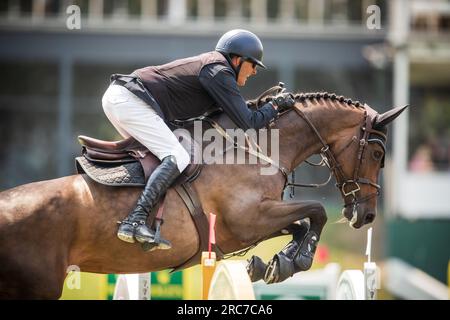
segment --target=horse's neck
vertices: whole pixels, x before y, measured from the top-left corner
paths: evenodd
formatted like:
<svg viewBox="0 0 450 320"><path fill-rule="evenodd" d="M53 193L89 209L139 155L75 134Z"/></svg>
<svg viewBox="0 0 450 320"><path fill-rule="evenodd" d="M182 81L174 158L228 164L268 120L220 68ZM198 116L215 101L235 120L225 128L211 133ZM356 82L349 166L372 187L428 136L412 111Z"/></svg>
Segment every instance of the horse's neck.
<svg viewBox="0 0 450 320"><path fill-rule="evenodd" d="M319 153L323 146L317 136L306 122L293 110L287 114L280 118L277 126L280 130L280 163L284 164L291 171L295 169L301 163L311 155ZM323 139L333 149L334 142L343 137L344 133L352 130L359 126L363 117L363 110L340 103L336 103L332 105L315 101L315 104L308 100L297 105L311 121Z"/></svg>

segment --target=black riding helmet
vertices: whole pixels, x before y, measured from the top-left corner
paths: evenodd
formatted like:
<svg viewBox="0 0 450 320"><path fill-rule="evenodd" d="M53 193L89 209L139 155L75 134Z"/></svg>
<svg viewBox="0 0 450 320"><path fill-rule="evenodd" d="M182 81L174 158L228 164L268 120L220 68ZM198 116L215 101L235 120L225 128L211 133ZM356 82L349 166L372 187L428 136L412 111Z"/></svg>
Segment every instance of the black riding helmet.
<svg viewBox="0 0 450 320"><path fill-rule="evenodd" d="M234 55L239 56L244 60L249 62L254 63L265 69L267 67L262 63L263 51L263 47L261 42L259 38L253 33L249 31L241 29L235 29L225 33L219 40L216 46L215 50L222 53L231 61L230 55ZM242 63L236 68L236 76L238 76Z"/></svg>

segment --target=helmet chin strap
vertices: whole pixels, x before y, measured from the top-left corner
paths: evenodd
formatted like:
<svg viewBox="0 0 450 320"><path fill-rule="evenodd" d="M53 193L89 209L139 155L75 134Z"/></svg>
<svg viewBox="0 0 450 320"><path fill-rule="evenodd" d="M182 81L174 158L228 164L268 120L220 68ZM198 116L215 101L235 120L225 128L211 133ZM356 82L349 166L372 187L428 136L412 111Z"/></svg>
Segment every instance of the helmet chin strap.
<svg viewBox="0 0 450 320"><path fill-rule="evenodd" d="M240 71L244 60L242 57L238 57L240 58L240 63L235 67L232 61L232 59L228 56L226 57L228 61L234 70L236 74L236 80L238 80Z"/></svg>
<svg viewBox="0 0 450 320"><path fill-rule="evenodd" d="M229 55L225 55L225 57L228 61L230 65L234 70L236 74L236 80L238 80L239 75L242 65L244 61L245 60L241 57L239 57L240 59L240 63L235 67L230 56Z"/></svg>
<svg viewBox="0 0 450 320"><path fill-rule="evenodd" d="M241 60L239 64L236 68L235 70L236 74L236 80L238 80L240 71L243 63L244 61L241 57Z"/></svg>

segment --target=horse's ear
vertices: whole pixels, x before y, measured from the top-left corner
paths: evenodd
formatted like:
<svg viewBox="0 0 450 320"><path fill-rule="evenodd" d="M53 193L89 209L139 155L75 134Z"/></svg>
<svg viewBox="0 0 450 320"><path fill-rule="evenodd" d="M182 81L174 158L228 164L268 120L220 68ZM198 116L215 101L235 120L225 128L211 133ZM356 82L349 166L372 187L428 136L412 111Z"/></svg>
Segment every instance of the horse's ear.
<svg viewBox="0 0 450 320"><path fill-rule="evenodd" d="M405 106L392 109L384 113L377 116L375 121L374 126L375 129L379 129L384 127L388 124L390 123L402 113L409 105L405 105Z"/></svg>

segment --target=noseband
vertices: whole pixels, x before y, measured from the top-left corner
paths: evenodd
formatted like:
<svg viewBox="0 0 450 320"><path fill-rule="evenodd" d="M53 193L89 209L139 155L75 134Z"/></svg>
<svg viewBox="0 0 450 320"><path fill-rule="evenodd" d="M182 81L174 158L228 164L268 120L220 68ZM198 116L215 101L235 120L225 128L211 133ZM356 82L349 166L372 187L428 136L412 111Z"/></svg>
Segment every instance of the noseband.
<svg viewBox="0 0 450 320"><path fill-rule="evenodd" d="M364 105L365 112L364 117L364 122L360 129L361 133L359 140L355 137L336 155L332 152L329 146L322 137L312 122L309 120L301 109L295 106L293 108L296 112L308 125L317 137L322 145L320 153L325 163L336 178L336 186L340 191L344 198L344 207L352 206L354 214L358 205L365 202L374 197L378 196L381 188L378 184L366 178L359 177L359 172L362 162L365 150L368 143L379 143L385 152L385 146L386 136L383 132L373 129L373 123L377 113L372 109L366 105ZM347 177L343 171L342 167L337 158L345 149L351 145L355 141L359 141L359 146L355 162L355 168L351 178ZM360 198L356 195L360 190L360 184L366 184L376 189L376 191L364 197ZM385 162L383 157L382 163Z"/></svg>

